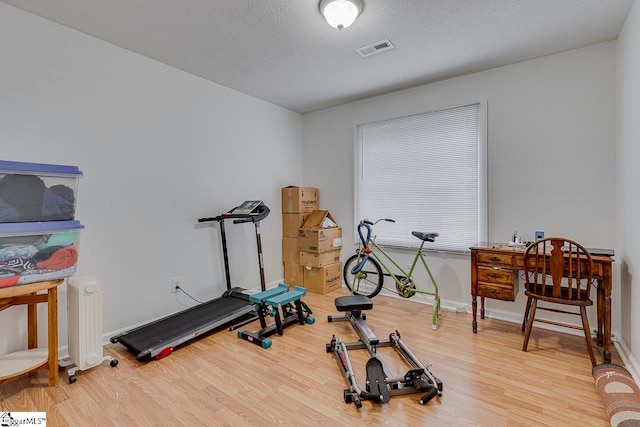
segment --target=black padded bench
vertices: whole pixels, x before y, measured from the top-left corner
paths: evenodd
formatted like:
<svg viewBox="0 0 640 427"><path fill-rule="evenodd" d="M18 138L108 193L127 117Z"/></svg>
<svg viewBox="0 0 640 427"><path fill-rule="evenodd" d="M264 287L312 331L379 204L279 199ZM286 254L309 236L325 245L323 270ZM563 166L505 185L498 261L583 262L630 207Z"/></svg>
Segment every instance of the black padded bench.
<svg viewBox="0 0 640 427"><path fill-rule="evenodd" d="M334 302L336 307L337 311L342 312L356 312L366 310L371 310L373 307L373 303L370 298L363 295L349 295L336 298Z"/></svg>
<svg viewBox="0 0 640 427"><path fill-rule="evenodd" d="M379 340L365 322L367 316L360 312L373 309L373 303L369 297L361 295L349 295L336 298L334 302L336 309L340 312L344 312L349 313L344 316L328 316L328 322L347 321L351 323L354 330L360 338L362 345L370 348L379 344Z"/></svg>

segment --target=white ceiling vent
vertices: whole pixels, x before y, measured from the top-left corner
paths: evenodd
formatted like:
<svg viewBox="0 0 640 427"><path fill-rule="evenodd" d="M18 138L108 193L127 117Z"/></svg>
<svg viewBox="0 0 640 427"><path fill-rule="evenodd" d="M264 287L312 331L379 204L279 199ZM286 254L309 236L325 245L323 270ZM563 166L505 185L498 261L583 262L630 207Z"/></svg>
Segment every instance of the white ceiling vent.
<svg viewBox="0 0 640 427"><path fill-rule="evenodd" d="M364 58L374 55L393 48L395 46L387 39L385 39L380 41L364 46L355 50L358 54Z"/></svg>

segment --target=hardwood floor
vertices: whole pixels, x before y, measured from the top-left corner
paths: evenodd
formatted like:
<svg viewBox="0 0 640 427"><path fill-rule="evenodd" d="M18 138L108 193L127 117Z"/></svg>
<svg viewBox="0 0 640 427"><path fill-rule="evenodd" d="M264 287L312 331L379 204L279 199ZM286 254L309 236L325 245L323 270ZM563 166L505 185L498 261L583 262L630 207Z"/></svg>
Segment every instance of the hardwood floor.
<svg viewBox="0 0 640 427"><path fill-rule="evenodd" d="M0 411L46 411L48 426L240 426L249 425L334 426L367 425L455 426L609 426L609 421L591 375L591 368L583 337L538 329L533 330L528 352L521 351L523 337L519 325L491 319L480 320L477 334L472 333L471 314L442 311L438 331L431 331L431 306L384 296L374 298L374 310L367 312L367 323L380 339L397 329L409 348L444 384L443 396L421 406L418 401L422 394L394 396L389 403L380 405L365 401L361 409L342 401L346 385L333 354L326 352L325 347L334 333L346 342L357 340L348 322L327 322L327 315L336 314L333 299L345 293L341 290L327 295L309 294L303 299L313 311L316 322L311 325L297 325L286 328L283 336L273 336L273 346L266 350L237 338L237 333L225 330L209 335L179 349L163 360L141 363L120 344L107 344L104 352L119 359L118 367L111 368L108 363L77 374L77 382L69 385L66 371L61 371L57 387L47 387L47 371L13 378L0 384ZM402 375L409 369L392 348L380 348L379 353L393 375ZM364 387L364 368L368 355L365 350L349 351L359 384ZM252 332L260 328L256 322L245 327ZM614 348L613 363L622 363Z"/></svg>

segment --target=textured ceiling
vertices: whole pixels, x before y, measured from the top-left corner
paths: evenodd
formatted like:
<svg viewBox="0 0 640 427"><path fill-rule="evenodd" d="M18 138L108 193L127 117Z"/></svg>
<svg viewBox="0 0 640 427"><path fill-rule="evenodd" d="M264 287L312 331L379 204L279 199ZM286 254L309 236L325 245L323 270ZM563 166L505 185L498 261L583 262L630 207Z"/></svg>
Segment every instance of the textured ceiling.
<svg viewBox="0 0 640 427"><path fill-rule="evenodd" d="M318 0L0 0L6 3L206 79L292 110L304 113L393 91L559 52L617 38L634 0L364 0L364 11L351 27L339 32L328 25L318 12ZM395 48L367 58L360 57L354 49L388 38Z"/></svg>

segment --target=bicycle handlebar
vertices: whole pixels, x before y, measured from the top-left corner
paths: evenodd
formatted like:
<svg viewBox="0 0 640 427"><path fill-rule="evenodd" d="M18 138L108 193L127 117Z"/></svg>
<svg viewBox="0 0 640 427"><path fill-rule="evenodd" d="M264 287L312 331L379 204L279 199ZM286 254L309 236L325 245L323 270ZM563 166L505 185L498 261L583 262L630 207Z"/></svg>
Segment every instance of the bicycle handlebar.
<svg viewBox="0 0 640 427"><path fill-rule="evenodd" d="M383 219L378 219L375 223L367 219L362 220L358 225L357 231L361 242L364 248L368 248L367 243L371 236L372 231L372 227L379 222L383 221L395 223L395 220L388 218L381 218ZM364 237L362 232L362 228L366 228L367 230L366 238Z"/></svg>
<svg viewBox="0 0 640 427"><path fill-rule="evenodd" d="M367 224L372 226L376 224L381 221L383 221L395 223L395 221L394 219L386 218L383 218L376 220L375 223L367 219L362 220L361 223L362 224Z"/></svg>
<svg viewBox="0 0 640 427"><path fill-rule="evenodd" d="M364 249L368 249L367 243L371 236L371 232L373 223L365 219L358 224L357 233L358 231L359 238ZM369 257L369 252L365 250L365 255L351 270L351 274L357 274L363 267ZM366 228L366 237L363 235L362 228Z"/></svg>
<svg viewBox="0 0 640 427"><path fill-rule="evenodd" d="M365 254L358 264L355 265L351 270L351 274L355 275L361 271L368 259L370 255L369 253L365 253Z"/></svg>
<svg viewBox="0 0 640 427"><path fill-rule="evenodd" d="M372 228L377 222L384 221L395 223L395 220L387 218L379 219L374 223L367 219L362 220L358 225L357 231L362 245L364 249L368 249L367 243L371 237ZM353 267L350 274L356 274L362 269L369 257L370 251L364 251L365 254L358 264ZM366 228L366 237L363 235L362 228Z"/></svg>
<svg viewBox="0 0 640 427"><path fill-rule="evenodd" d="M373 225L370 221L366 220L364 220L358 225L358 229L357 229L360 240L364 248L367 248L367 241L370 239L372 230L372 225ZM362 228L366 228L367 232L366 233L366 238L364 237L362 232Z"/></svg>

